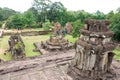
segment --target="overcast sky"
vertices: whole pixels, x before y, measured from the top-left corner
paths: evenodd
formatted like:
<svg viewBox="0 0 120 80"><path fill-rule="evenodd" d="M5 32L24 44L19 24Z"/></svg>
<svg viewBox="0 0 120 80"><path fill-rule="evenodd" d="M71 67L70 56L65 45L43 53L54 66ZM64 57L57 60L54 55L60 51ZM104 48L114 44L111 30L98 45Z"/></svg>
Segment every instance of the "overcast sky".
<svg viewBox="0 0 120 80"><path fill-rule="evenodd" d="M88 12L93 13L97 11L98 10L102 12L107 13L111 11L111 10L115 11L116 9L120 7L120 0L51 0L52 2L57 1L57 2L60 1L67 9L68 10L74 10L72 11L80 10L84 10ZM0 0L0 7L7 7L13 9L17 11L23 12L30 8L32 5L33 0Z"/></svg>

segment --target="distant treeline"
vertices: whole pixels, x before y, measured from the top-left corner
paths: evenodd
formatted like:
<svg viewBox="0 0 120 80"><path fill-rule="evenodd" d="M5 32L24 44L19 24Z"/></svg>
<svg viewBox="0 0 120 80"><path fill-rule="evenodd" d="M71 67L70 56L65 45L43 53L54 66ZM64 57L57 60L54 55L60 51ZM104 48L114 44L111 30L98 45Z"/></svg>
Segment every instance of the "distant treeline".
<svg viewBox="0 0 120 80"><path fill-rule="evenodd" d="M80 30L83 26L85 18L86 19L98 19L102 20L102 19L106 20L110 20L111 22L110 28L115 32L114 39L120 41L120 8L119 8L114 12L115 11L111 11L107 14L102 13L104 12L99 11L99 10L94 13L90 13L83 10L73 11L68 11L61 2L52 2L49 0L34 0L33 5L33 6L23 13L18 12L8 8L0 8L0 26L1 26L3 21L6 21L6 28L10 28L8 29L15 28L39 28L50 29L52 25L53 26L55 22L60 22L62 26L66 26L64 25L68 22L72 22L71 23L73 27L73 31L72 33L74 37L77 37L79 33L79 28Z"/></svg>

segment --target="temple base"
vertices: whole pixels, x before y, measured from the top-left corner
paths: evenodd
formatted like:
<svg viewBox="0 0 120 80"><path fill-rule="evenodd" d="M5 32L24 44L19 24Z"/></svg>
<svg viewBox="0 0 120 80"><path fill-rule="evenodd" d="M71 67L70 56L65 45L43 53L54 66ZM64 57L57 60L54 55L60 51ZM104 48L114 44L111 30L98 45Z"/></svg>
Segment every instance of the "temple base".
<svg viewBox="0 0 120 80"><path fill-rule="evenodd" d="M72 80L117 80L116 77L116 73L112 70L114 69L110 69L110 71L105 73L103 71L103 73L99 71L83 71L75 67L71 66L69 66L68 71L68 73L66 73L74 79Z"/></svg>

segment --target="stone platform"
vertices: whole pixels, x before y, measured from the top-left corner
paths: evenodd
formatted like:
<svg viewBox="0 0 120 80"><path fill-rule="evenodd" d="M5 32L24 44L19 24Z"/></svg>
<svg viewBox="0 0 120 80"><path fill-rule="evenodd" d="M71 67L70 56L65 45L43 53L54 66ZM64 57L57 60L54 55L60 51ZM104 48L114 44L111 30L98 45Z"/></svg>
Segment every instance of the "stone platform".
<svg viewBox="0 0 120 80"><path fill-rule="evenodd" d="M58 53L58 54L65 53L68 54L72 52L72 53L76 53L74 52L75 50L72 47L73 47L73 44L69 44L69 47L71 47L70 49L63 49L63 50L59 50L59 47L58 46L56 47L55 46L49 46L52 47L53 49L50 50L50 49L45 49L41 47L41 43L39 42L34 43L35 48L34 51L37 51L40 52L41 54L44 55L44 54L51 54L52 53L53 54L53 53ZM57 48L58 47L58 49ZM71 48L72 48L72 49Z"/></svg>
<svg viewBox="0 0 120 80"><path fill-rule="evenodd" d="M73 54L71 49L71 53L55 53L43 55L34 57L28 58L21 60L17 60L5 62L0 64L0 80L72 80L72 78L71 78L66 74L67 72L67 66L71 61L73 58L75 54L74 52L76 51L73 51Z"/></svg>
<svg viewBox="0 0 120 80"><path fill-rule="evenodd" d="M86 75L82 75L82 73L80 73L78 68L70 67L69 66L68 73L67 74L72 77L73 80L120 80L120 61L113 60L112 64L110 68L110 72L106 72L108 73L102 75L101 78L97 79L94 78L90 76L87 76L87 73ZM91 75L94 76L95 76L95 74Z"/></svg>
<svg viewBox="0 0 120 80"><path fill-rule="evenodd" d="M28 58L26 58L22 60L16 60L0 63L0 80L75 80L72 77L67 74L68 66L71 62L73 59L75 55L75 51L72 51L71 49L70 53L56 53L46 54L39 56ZM120 61L117 61L113 60L112 66L111 66L116 73L116 79L114 80L120 80ZM85 80L81 78L80 78L79 80ZM108 79L106 80L110 80L112 79ZM86 80L88 80L87 78Z"/></svg>

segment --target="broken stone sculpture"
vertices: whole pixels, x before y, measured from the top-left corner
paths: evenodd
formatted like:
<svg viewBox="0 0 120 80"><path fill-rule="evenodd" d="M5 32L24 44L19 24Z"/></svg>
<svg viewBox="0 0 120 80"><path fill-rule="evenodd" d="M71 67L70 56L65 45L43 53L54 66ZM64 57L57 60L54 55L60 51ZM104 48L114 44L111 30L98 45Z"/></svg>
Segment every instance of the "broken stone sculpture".
<svg viewBox="0 0 120 80"><path fill-rule="evenodd" d="M10 38L9 39L8 44L9 42L9 50L7 51L10 51L12 55L13 58L16 59L20 59L24 57L25 55L25 46L22 39L19 34L12 34Z"/></svg>

